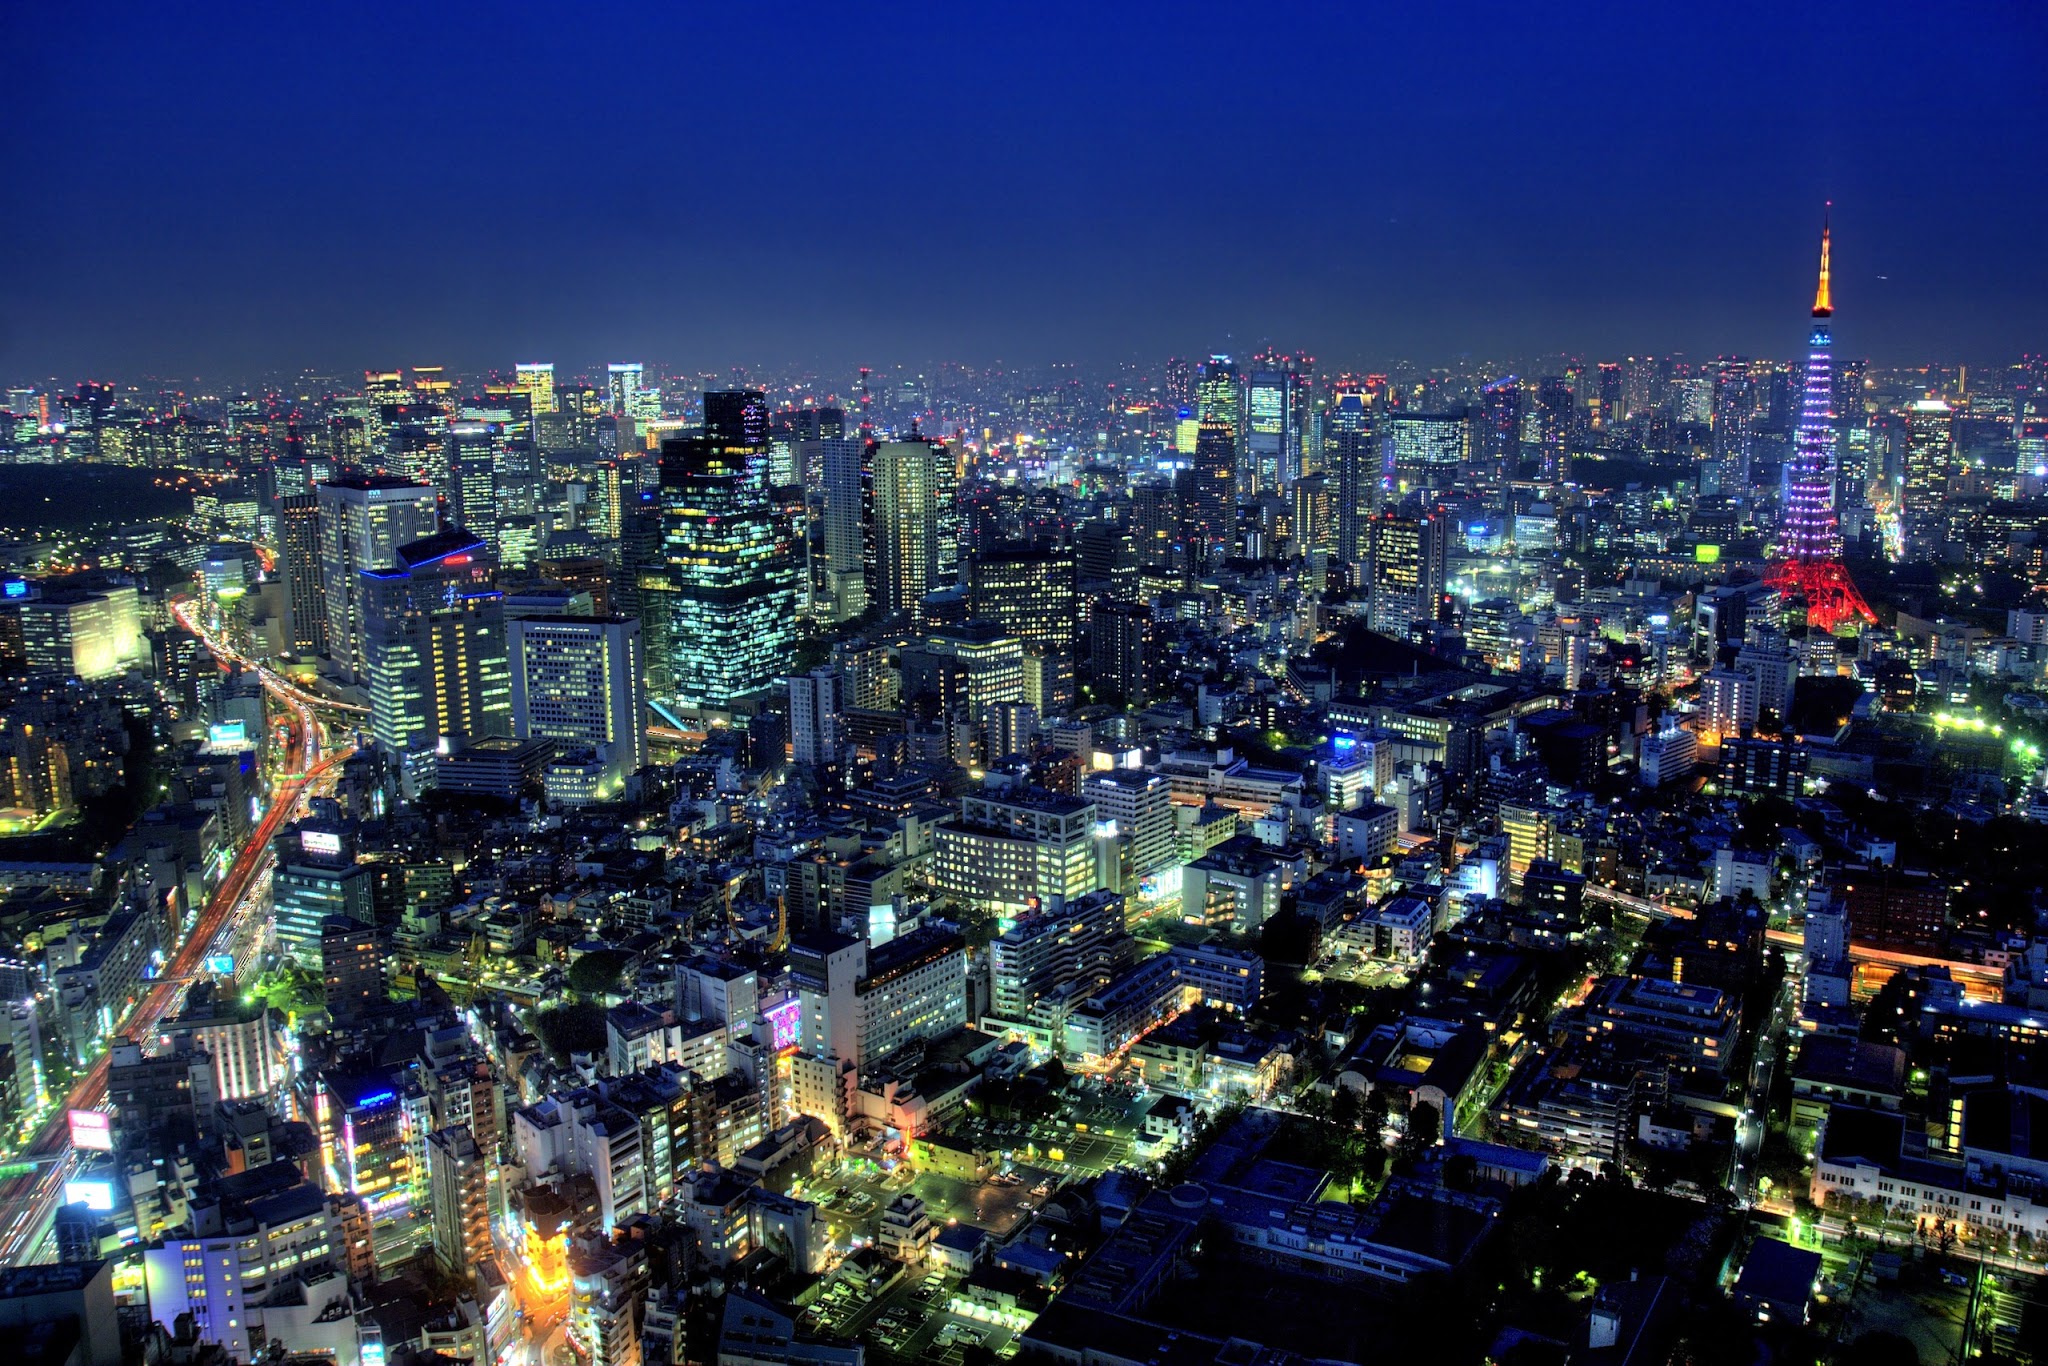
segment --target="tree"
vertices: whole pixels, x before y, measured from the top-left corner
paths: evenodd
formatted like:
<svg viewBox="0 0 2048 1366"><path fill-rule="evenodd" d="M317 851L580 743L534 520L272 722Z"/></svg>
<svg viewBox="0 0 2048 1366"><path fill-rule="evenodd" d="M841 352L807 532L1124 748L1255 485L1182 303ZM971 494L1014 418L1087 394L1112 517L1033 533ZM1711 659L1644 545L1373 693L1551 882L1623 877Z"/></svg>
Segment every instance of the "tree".
<svg viewBox="0 0 2048 1366"><path fill-rule="evenodd" d="M1352 1088L1340 1083L1335 1089L1335 1093L1328 1103L1328 1117L1334 1123L1346 1129L1353 1129L1358 1127L1362 1109L1359 1093Z"/></svg>
<svg viewBox="0 0 2048 1366"><path fill-rule="evenodd" d="M1442 1135L1443 1124L1441 1111L1434 1105L1424 1102L1417 1102L1409 1109L1403 1145L1411 1156L1421 1154L1436 1144Z"/></svg>
<svg viewBox="0 0 2048 1366"><path fill-rule="evenodd" d="M625 950L601 949L584 954L569 967L566 983L571 991L586 997L601 997L615 991L620 984L620 978L632 955Z"/></svg>

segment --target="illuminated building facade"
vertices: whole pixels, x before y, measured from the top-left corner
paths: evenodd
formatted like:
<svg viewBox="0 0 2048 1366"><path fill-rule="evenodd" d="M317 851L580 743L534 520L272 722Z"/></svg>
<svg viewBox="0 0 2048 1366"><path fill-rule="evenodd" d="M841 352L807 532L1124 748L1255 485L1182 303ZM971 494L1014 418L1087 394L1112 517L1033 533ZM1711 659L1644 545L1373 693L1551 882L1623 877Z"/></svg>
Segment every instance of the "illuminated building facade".
<svg viewBox="0 0 2048 1366"><path fill-rule="evenodd" d="M722 710L743 694L768 686L785 667L795 639L800 563L791 530L772 499L767 482L768 432L764 396L751 390L706 393L704 433L665 440L662 447L660 491L663 557L666 567L668 682L673 699L685 708Z"/></svg>
<svg viewBox="0 0 2048 1366"><path fill-rule="evenodd" d="M1006 1021L1027 1021L1038 1000L1075 981L1106 981L1135 958L1136 944L1126 928L1124 897L1105 891L1088 894L1061 907L1025 915L989 943L992 1014Z"/></svg>
<svg viewBox="0 0 2048 1366"><path fill-rule="evenodd" d="M1007 920L1032 910L1079 898L1104 886L1097 830L1098 810L1094 803L1047 792L963 795L960 813L935 826L934 887Z"/></svg>
<svg viewBox="0 0 2048 1366"><path fill-rule="evenodd" d="M1445 586L1446 526L1440 518L1384 515L1369 522L1368 597L1369 622L1373 630L1405 640L1414 624L1436 622Z"/></svg>
<svg viewBox="0 0 2048 1366"><path fill-rule="evenodd" d="M390 567L362 571L364 663L369 682L372 735L385 752L400 755L458 736L471 740L511 735L512 701L501 593L495 587L496 563L487 546L465 530L455 528L399 547Z"/></svg>
<svg viewBox="0 0 2048 1366"><path fill-rule="evenodd" d="M329 654L358 680L367 676L362 636L361 590L363 572L393 565L400 547L432 535L436 528L436 489L407 479L383 476L374 478L334 481L316 487L321 544L321 578L327 597L326 625Z"/></svg>
<svg viewBox="0 0 2048 1366"><path fill-rule="evenodd" d="M1023 641L1027 647L1037 645L1068 653L1075 648L1079 623L1075 560L1067 554L1034 550L1004 550L976 556L969 564L970 611L972 618L998 623L1006 633Z"/></svg>
<svg viewBox="0 0 2048 1366"><path fill-rule="evenodd" d="M556 412L555 375L553 363L531 363L518 363L515 367L516 385L528 394L532 413L536 415Z"/></svg>
<svg viewBox="0 0 2048 1366"><path fill-rule="evenodd" d="M959 576L961 529L957 460L944 444L920 439L877 443L869 458L872 467L867 595L870 603L889 613L919 614L926 594L956 586Z"/></svg>
<svg viewBox="0 0 2048 1366"><path fill-rule="evenodd" d="M91 593L64 591L29 599L19 604L23 651L29 672L90 681L112 678L147 655L142 642L137 592L133 587L124 586Z"/></svg>
<svg viewBox="0 0 2048 1366"><path fill-rule="evenodd" d="M1232 542L1236 533L1236 439L1234 429L1225 419L1204 417L1197 431L1190 466L1176 473L1174 486L1180 507L1179 538L1186 543L1190 559L1198 565L1206 560L1211 547Z"/></svg>
<svg viewBox="0 0 2048 1366"><path fill-rule="evenodd" d="M522 617L509 623L512 723L516 738L550 738L569 746L594 751L607 770L607 788L615 792L648 761L645 728L647 713L639 623L629 617L559 616Z"/></svg>
<svg viewBox="0 0 2048 1366"><path fill-rule="evenodd" d="M325 652L327 645L327 600L321 578L321 541L318 497L311 492L286 496L279 500L278 517L281 568L287 589L289 643L293 653L309 657Z"/></svg>
<svg viewBox="0 0 2048 1366"><path fill-rule="evenodd" d="M1913 560L1935 559L1941 552L1942 507L1957 467L1953 410L1949 404L1939 399L1923 399L1908 405L1905 414L1905 444L1901 497L1901 532L1905 558Z"/></svg>
<svg viewBox="0 0 2048 1366"><path fill-rule="evenodd" d="M1468 457L1469 426L1463 415L1397 414L1384 420L1383 467L1397 492L1450 489L1455 486Z"/></svg>

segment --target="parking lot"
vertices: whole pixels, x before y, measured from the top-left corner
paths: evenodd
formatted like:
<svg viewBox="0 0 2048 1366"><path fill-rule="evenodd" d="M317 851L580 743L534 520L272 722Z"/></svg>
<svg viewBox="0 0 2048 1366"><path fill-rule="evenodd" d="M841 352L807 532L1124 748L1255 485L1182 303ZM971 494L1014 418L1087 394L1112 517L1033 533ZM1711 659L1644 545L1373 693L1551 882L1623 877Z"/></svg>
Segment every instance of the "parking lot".
<svg viewBox="0 0 2048 1366"><path fill-rule="evenodd" d="M797 1188L798 1197L818 1204L834 1243L873 1242L884 1209L899 1195L908 1191L923 1200L932 1223L960 1222L984 1229L999 1239L1008 1237L1040 1207L1057 1183L1058 1174L1021 1164L1006 1179L973 1183L899 1164L892 1169L854 1158L834 1174L825 1176Z"/></svg>
<svg viewBox="0 0 2048 1366"><path fill-rule="evenodd" d="M1159 1093L1120 1082L1102 1082L1090 1079L1072 1082L1054 1113L1038 1120L985 1119L966 1118L952 1127L955 1136L977 1147L999 1152L1015 1164L1041 1167L1065 1176L1084 1178L1133 1161L1135 1140L1142 1129L1143 1117Z"/></svg>
<svg viewBox="0 0 2048 1366"><path fill-rule="evenodd" d="M961 1366L969 1349L980 1346L1005 1357L1016 1354L1015 1332L1010 1325L958 1312L959 1279L929 1267L918 1267L877 1300L867 1300L842 1283L829 1287L819 1306L806 1315L805 1330L844 1338L859 1337L873 1348L895 1359L937 1361L947 1366Z"/></svg>

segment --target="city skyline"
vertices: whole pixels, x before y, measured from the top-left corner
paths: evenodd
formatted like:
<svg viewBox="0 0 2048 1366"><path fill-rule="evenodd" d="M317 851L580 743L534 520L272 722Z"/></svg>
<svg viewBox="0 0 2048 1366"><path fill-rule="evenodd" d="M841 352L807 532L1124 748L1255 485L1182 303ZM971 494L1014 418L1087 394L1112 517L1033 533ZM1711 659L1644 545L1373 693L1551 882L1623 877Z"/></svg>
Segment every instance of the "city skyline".
<svg viewBox="0 0 2048 1366"><path fill-rule="evenodd" d="M1248 25L1213 11L1095 16L1086 43L955 15L837 29L814 64L779 63L737 16L651 17L641 50L713 53L678 78L641 56L598 90L559 77L608 54L607 35L516 12L485 25L449 13L420 21L406 45L314 18L199 26L145 13L85 36L61 15L16 16L31 61L0 103L35 171L0 239L17 281L0 363L7 376L340 370L417 357L471 369L534 353L667 355L688 366L809 365L1084 362L1281 344L1341 362L1465 354L1792 354L1782 300L1797 295L1820 202L1835 200L1845 352L1890 363L1997 361L2037 347L2048 274L2025 236L2047 193L2018 176L2048 117L2037 81L2043 22L2014 8L1925 17L1903 7L1821 7L1790 14L1750 11L1705 31L1680 17L1589 15L1590 38L1505 9L1476 26L1453 16L1322 16ZM101 79L77 83L60 57L87 44ZM824 13L797 7L784 31L801 33Z"/></svg>

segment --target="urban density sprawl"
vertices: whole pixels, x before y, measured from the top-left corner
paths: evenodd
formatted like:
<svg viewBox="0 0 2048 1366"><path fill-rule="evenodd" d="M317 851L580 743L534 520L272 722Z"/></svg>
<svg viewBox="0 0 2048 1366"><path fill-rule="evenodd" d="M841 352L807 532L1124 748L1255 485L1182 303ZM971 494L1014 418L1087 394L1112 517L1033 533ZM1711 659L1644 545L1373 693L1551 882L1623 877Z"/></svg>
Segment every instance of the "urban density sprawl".
<svg viewBox="0 0 2048 1366"><path fill-rule="evenodd" d="M1455 358L1321 362L1290 342L1190 335L1184 354L1118 362L798 364L577 359L499 337L494 365L402 335L338 371L277 366L166 380L138 368L44 375L29 324L0 335L0 1322L34 1366L1080 1366L2048 1363L2048 353L1930 364L1870 344L1872 207L1810 187L1770 212L1774 304L1764 354L1487 353L1483 318ZM448 211L444 258L385 258L379 271L464 273L455 203L554 222L553 196L627 193L598 177L469 178L459 140L421 138L336 192ZM783 213L827 208L790 167ZM1271 171L1275 236L1302 184Z"/></svg>

